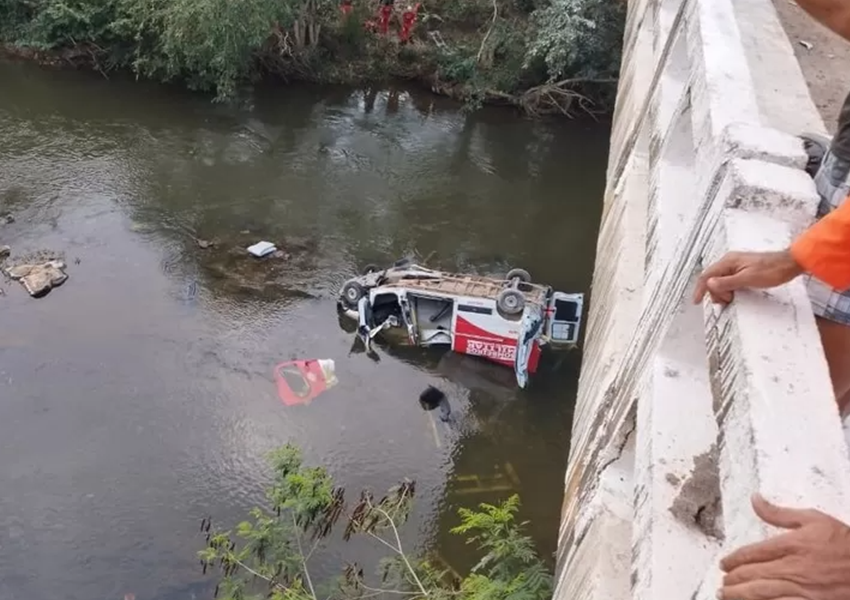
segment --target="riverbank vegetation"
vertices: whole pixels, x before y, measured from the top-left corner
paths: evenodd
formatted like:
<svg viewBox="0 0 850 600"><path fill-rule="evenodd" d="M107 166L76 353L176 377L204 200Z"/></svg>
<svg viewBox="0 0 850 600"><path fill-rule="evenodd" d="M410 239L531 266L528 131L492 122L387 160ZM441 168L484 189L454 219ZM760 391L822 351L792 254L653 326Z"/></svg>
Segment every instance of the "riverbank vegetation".
<svg viewBox="0 0 850 600"><path fill-rule="evenodd" d="M413 481L403 480L379 500L364 490L353 505L346 504L344 489L335 486L326 469L304 466L298 449L287 445L272 454L274 478L267 492L268 507L252 509L248 520L229 530L218 530L209 519L204 519L200 527L206 538L206 545L199 555L204 572L214 572L218 578L215 596L224 600L251 600L265 598L276 600L357 600L406 597L410 600L549 600L552 592L552 577L536 554L531 540L514 520L519 501L515 495L500 505L481 504L478 510L460 510L460 524L452 531L478 547L483 557L468 576L461 577L447 566L426 558L418 558L403 545L401 529L410 514L415 488ZM355 536L367 538L386 554L374 576L366 575L361 565L354 563L345 564L339 579L320 582L310 570L336 525L343 527L342 538L346 541Z"/></svg>
<svg viewBox="0 0 850 600"><path fill-rule="evenodd" d="M93 68L106 75L115 69L130 69L139 76L162 81L178 81L194 89L211 92L220 100L236 97L241 87L268 77L332 83L366 83L394 77L422 81L438 92L465 100L474 105L486 102L514 104L532 113L571 113L578 109L603 111L611 106L618 67L625 3L618 0L423 0L416 10L399 0L393 7L388 32L379 31L380 0L352 0L350 13L344 12L338 0L77 0L0 0L0 40L7 53L51 63ZM405 12L417 13L409 41L399 40Z"/></svg>

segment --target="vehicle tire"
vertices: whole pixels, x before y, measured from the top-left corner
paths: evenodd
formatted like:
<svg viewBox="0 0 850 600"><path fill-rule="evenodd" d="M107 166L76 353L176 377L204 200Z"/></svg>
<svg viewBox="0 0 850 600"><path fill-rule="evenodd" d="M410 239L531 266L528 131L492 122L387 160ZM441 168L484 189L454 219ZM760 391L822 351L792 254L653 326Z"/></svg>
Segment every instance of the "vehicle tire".
<svg viewBox="0 0 850 600"><path fill-rule="evenodd" d="M346 304L353 308L356 308L359 301L366 293L363 287L357 281L350 281L343 286L342 295Z"/></svg>
<svg viewBox="0 0 850 600"><path fill-rule="evenodd" d="M367 264L362 271L361 275L369 275L369 274L377 272L381 270L377 265L373 264Z"/></svg>
<svg viewBox="0 0 850 600"><path fill-rule="evenodd" d="M520 283L531 283L531 277L527 270L516 268L510 270L505 278L509 281L511 281L518 278Z"/></svg>
<svg viewBox="0 0 850 600"><path fill-rule="evenodd" d="M522 313L525 307L525 297L520 291L513 289L503 289L498 295L496 299L497 308L502 313L509 316L514 316Z"/></svg>

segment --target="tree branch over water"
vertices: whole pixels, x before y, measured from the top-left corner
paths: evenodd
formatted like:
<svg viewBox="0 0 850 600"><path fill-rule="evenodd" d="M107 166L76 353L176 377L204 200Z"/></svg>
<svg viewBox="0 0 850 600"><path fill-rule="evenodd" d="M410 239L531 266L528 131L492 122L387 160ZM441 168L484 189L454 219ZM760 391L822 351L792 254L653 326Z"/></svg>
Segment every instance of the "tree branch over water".
<svg viewBox="0 0 850 600"><path fill-rule="evenodd" d="M267 491L269 507L251 509L249 519L238 524L234 530L213 530L211 519L205 518L200 525L207 544L199 553L204 572L210 569L218 573L215 595L224 600L267 598L275 600L358 600L407 597L434 600L486 600L493 598L508 600L549 600L552 590L552 577L534 551L532 541L513 520L520 503L516 495L501 505L480 505L478 510L460 510L460 526L452 531L467 538L468 543L477 543L484 556L468 576L459 580L449 568L442 568L432 560L411 555L403 546L401 530L411 514L415 492L415 483L406 479L394 486L377 503L370 492L363 490L357 503L349 509L344 504L344 489L336 487L325 469L304 466L299 452L293 446L286 446L272 454L274 481ZM336 581L315 582L308 565L312 556L326 545L334 527L341 519L345 524L344 540L356 535L364 535L392 553L381 561L379 586L367 584L363 569L355 563L348 564ZM306 553L304 542L313 539L312 547Z"/></svg>

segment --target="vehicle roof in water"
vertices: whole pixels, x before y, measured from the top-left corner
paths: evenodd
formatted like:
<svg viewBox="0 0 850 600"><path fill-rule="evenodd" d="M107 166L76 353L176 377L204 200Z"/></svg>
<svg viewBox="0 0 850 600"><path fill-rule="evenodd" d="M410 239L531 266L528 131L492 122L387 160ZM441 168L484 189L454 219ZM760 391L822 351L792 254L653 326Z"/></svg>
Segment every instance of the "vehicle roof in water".
<svg viewBox="0 0 850 600"><path fill-rule="evenodd" d="M501 290L506 288L506 281L488 277L462 274L442 273L442 276L436 278L420 277L414 277L406 278L389 275L389 279L380 287L402 288L440 295L477 297L495 300ZM519 284L519 291L522 292L528 302L544 304L548 288L541 285L530 283Z"/></svg>

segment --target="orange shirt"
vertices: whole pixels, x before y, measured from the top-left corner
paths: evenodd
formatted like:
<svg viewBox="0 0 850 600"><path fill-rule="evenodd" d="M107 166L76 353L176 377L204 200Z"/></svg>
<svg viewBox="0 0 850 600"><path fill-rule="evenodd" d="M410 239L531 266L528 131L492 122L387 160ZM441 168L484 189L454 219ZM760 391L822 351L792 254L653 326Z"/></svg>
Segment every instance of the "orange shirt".
<svg viewBox="0 0 850 600"><path fill-rule="evenodd" d="M822 218L801 234L793 243L790 249L792 256L801 268L839 291L847 290L850 286L850 199Z"/></svg>

